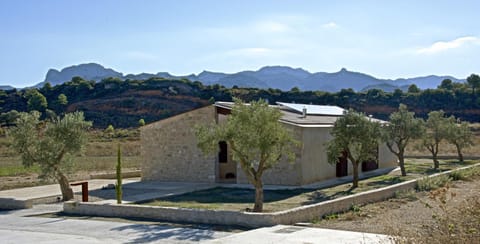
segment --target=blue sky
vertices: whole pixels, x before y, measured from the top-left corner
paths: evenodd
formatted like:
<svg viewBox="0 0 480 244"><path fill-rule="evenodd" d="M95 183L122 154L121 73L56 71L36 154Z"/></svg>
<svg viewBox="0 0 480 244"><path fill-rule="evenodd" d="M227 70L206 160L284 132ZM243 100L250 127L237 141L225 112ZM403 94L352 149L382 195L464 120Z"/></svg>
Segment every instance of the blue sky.
<svg viewBox="0 0 480 244"><path fill-rule="evenodd" d="M370 74L379 78L402 78L434 74L464 78L473 73L480 73L480 21L478 13L480 1L361 1L243 0L239 1L229 0L151 0L123 1L67 0L1 0L0 8L0 83L21 87L35 84L42 81L49 68L60 69L71 65L89 62L95 62L124 73L133 73L166 71L178 75L198 73L204 70L224 72L234 72L244 70L256 70L265 65L284 65L303 68L312 72L324 71L334 72L344 68Z"/></svg>

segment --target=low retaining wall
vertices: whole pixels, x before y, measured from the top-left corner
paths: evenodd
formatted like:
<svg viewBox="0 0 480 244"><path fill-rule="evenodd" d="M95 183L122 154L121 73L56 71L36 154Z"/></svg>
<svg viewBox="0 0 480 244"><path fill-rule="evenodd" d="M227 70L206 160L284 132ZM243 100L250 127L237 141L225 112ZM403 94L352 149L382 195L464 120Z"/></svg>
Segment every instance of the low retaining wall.
<svg viewBox="0 0 480 244"><path fill-rule="evenodd" d="M279 224L291 224L309 221L317 217L333 213L341 212L349 210L352 205L359 205L384 200L395 196L396 192L405 190L414 189L419 179L415 179L382 188L356 194L315 204L272 213L257 213L215 210L191 209L167 207L149 206L142 205L90 203L76 202L71 201L64 204L64 212L70 214L115 217L128 217L157 219L165 221L228 225L236 225L250 227L256 227L271 226ZM435 177L449 173L452 171L448 171L428 176ZM461 168L456 170L479 166L480 164Z"/></svg>
<svg viewBox="0 0 480 244"><path fill-rule="evenodd" d="M33 201L31 200L19 200L11 198L0 198L0 209L5 210L14 210L19 209L32 208L33 204Z"/></svg>

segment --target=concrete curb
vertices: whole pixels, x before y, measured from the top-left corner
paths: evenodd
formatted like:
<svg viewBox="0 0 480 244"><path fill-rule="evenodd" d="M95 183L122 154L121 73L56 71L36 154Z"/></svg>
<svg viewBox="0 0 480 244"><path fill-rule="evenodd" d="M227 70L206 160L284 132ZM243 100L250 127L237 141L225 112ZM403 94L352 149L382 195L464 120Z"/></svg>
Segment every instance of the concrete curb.
<svg viewBox="0 0 480 244"><path fill-rule="evenodd" d="M76 202L72 201L64 203L64 212L70 214L113 217L128 217L157 219L165 221L228 225L234 225L250 227L256 227L271 226L281 224L292 224L300 222L307 222L325 215L349 210L354 205L359 205L384 200L395 196L396 192L412 189L416 187L419 178L382 188L356 194L340 198L278 212L268 213L257 213L229 211L165 207L138 205L122 205L111 203L90 203ZM474 167L480 166L480 163L477 164L431 175L427 177L433 178L443 175L447 175L454 171L462 170Z"/></svg>
<svg viewBox="0 0 480 244"><path fill-rule="evenodd" d="M90 175L90 179L116 179L116 173L110 173L106 174L96 174ZM132 178L141 177L141 171L140 170L136 171L122 172L122 178Z"/></svg>

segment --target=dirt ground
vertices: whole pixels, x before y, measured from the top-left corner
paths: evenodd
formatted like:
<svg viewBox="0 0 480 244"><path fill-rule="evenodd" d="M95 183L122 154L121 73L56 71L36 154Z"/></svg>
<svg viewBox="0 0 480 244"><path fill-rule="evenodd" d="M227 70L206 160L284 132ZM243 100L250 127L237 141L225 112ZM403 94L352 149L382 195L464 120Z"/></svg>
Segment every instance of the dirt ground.
<svg viewBox="0 0 480 244"><path fill-rule="evenodd" d="M15 176L6 176L0 177L0 191L5 190L25 187L29 187L42 185L49 184L57 184L56 180L48 180L46 181L38 178L38 174L31 173L23 175ZM97 171L93 172L85 171L81 171L69 176L70 183L71 182L91 179L91 175L98 175L110 173L116 173L113 171ZM123 171L126 172L139 170L136 168L124 168Z"/></svg>
<svg viewBox="0 0 480 244"><path fill-rule="evenodd" d="M432 200L432 193L422 192L412 192L409 196L418 199L402 198L396 198L381 202L356 207L349 212L337 215L333 215L314 223L315 227L356 231L393 235L398 235L402 233L407 236L422 236L431 235L440 224L436 219L437 217L444 218L448 216L452 218L452 223L465 220L457 211L473 205L471 203L476 201L476 210L478 214L480 182L480 178L478 176L470 181L455 181L450 183L448 188L443 188L446 192L447 199L443 205L440 200ZM474 224L477 231L478 240L480 244L480 228L478 218L476 222L467 224ZM436 190L437 193L442 190Z"/></svg>

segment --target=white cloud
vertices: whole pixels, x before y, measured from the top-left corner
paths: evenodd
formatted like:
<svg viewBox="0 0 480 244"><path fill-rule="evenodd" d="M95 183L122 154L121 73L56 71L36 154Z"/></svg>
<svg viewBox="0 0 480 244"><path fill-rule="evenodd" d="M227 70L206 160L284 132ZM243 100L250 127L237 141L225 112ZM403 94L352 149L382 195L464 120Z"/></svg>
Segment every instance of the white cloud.
<svg viewBox="0 0 480 244"><path fill-rule="evenodd" d="M262 22L255 23L255 28L260 31L263 32L285 32L291 29L290 28L288 25L275 21L260 21Z"/></svg>
<svg viewBox="0 0 480 244"><path fill-rule="evenodd" d="M463 47L469 44L480 44L480 38L472 36L465 36L467 37L462 37L449 41L441 41L433 43L431 46L424 48L418 49L417 52L419 54L434 54L438 53L443 52L450 49L455 49Z"/></svg>
<svg viewBox="0 0 480 244"><path fill-rule="evenodd" d="M335 29L339 27L338 24L337 24L334 22L328 22L330 23L323 24L322 27L326 29Z"/></svg>

